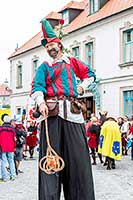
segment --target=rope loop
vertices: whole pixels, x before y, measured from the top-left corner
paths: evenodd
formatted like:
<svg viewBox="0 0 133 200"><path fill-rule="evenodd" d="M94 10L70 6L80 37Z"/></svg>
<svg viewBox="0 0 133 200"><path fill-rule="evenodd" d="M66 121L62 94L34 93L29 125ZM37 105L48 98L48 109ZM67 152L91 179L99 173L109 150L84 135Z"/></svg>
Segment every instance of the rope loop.
<svg viewBox="0 0 133 200"><path fill-rule="evenodd" d="M48 131L48 127L47 118L45 120L46 136L47 147L46 156L42 157L39 162L39 166L42 171L48 174L53 174L62 170L65 166L64 160L57 154L51 146L50 144Z"/></svg>

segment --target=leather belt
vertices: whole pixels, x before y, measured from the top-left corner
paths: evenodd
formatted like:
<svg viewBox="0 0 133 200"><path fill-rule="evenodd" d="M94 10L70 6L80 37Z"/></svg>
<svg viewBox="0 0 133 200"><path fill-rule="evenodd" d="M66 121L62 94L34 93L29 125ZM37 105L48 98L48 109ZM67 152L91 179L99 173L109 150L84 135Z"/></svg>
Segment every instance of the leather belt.
<svg viewBox="0 0 133 200"><path fill-rule="evenodd" d="M77 98L73 97L71 97L62 95L60 96L47 97L44 99L49 100L51 100L49 99L57 101L60 100L67 100L72 101L79 100Z"/></svg>
<svg viewBox="0 0 133 200"><path fill-rule="evenodd" d="M63 95L59 96L49 97L46 97L46 101L49 100L55 101L54 100L56 101L63 100L63 107L64 115L64 119L67 119L67 104L66 100L71 101L77 101L77 98L65 96Z"/></svg>

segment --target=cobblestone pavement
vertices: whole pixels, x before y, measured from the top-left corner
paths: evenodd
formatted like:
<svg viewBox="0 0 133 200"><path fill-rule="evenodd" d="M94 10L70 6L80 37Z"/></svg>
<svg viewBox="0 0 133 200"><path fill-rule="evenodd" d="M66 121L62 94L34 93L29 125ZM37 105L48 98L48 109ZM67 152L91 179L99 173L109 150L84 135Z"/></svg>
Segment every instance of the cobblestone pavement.
<svg viewBox="0 0 133 200"><path fill-rule="evenodd" d="M124 156L126 157L122 157L122 161L116 162L116 169L114 170L106 170L106 167L105 167L98 163L96 166L93 166L94 186L95 185L96 200L133 200L133 161L131 161L129 156ZM25 174L19 174L15 181L10 181L2 183L0 183L0 200L37 200L37 170L38 166L37 161L37 159L33 160L23 160L21 166L21 170L23 170ZM65 198L61 197L61 200Z"/></svg>

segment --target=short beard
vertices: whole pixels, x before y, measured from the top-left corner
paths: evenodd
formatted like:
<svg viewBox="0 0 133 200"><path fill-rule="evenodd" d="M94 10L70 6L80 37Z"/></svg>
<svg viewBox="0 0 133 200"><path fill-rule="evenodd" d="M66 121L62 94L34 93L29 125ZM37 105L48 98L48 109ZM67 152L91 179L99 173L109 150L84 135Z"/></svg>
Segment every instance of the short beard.
<svg viewBox="0 0 133 200"><path fill-rule="evenodd" d="M50 49L52 50L48 51L50 58L51 56L54 60L56 58L59 52L59 50L54 49Z"/></svg>

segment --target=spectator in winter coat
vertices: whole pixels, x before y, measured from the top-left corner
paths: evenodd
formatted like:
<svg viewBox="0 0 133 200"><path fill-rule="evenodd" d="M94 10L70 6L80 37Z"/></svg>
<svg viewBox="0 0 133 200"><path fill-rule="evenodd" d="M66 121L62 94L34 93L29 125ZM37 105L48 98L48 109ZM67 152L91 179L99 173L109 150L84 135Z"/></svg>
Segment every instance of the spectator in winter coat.
<svg viewBox="0 0 133 200"><path fill-rule="evenodd" d="M6 164L8 160L8 162L10 171L10 178L11 180L15 180L15 173L14 156L15 144L16 138L15 129L11 126L10 121L10 120L9 116L5 115L3 119L4 123L0 128L0 145L2 153L1 158L1 170L2 180L0 181L7 181L8 179L7 171L6 168Z"/></svg>
<svg viewBox="0 0 133 200"><path fill-rule="evenodd" d="M19 170L20 162L22 161L23 149L23 145L25 142L26 133L22 127L22 125L20 124L16 124L16 122L13 118L11 121L11 123L14 127L16 132L16 143L15 158L15 163L16 173L18 176L18 173L23 173L23 171Z"/></svg>

